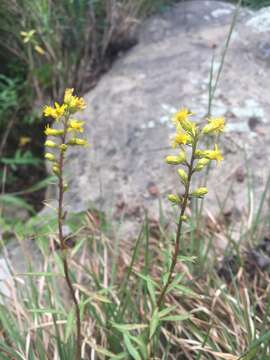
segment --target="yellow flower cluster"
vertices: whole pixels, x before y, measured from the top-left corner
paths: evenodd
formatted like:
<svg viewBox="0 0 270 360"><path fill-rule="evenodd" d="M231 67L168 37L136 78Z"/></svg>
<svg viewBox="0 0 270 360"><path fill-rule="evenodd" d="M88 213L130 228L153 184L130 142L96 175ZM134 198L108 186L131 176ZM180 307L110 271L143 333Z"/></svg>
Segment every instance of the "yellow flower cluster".
<svg viewBox="0 0 270 360"><path fill-rule="evenodd" d="M84 133L84 121L81 121L71 118L72 115L81 110L85 109L86 105L84 99L73 95L73 89L66 89L64 97L63 105L55 102L53 107L49 106L45 106L43 110L44 117L50 117L58 123L56 128L47 125L44 131L45 135L49 137L54 137L54 140L46 139L45 146L59 151L59 157L49 152L45 153L45 158L53 163L52 166L53 172L58 176L60 173L61 164L63 163L64 155L69 146L84 146L88 145L86 140L77 136L78 133Z"/></svg>
<svg viewBox="0 0 270 360"><path fill-rule="evenodd" d="M170 155L166 157L166 162L171 165L181 165L187 167L187 172L181 168L177 171L181 181L185 188L186 197L197 197L201 198L208 193L207 188L202 187L190 192L189 186L190 188L191 177L194 173L202 170L209 165L211 161L216 161L218 164L223 158L217 144L214 144L214 149L201 150L197 148L198 145L205 135L216 135L224 131L225 125L225 119L222 117L209 118L207 124L201 128L190 118L194 115L188 108L182 108L174 114L172 120L175 126L175 133L171 139L171 144L173 149L179 149L179 153L175 155ZM183 203L183 198L173 194L169 194L168 199L174 204L179 204ZM191 154L190 161L187 160L186 146L191 147Z"/></svg>

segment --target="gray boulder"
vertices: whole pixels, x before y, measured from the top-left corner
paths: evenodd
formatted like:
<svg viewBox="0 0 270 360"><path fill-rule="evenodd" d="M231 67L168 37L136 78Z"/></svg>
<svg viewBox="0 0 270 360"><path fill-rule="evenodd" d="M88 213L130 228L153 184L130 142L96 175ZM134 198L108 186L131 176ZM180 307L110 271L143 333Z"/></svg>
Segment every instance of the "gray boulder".
<svg viewBox="0 0 270 360"><path fill-rule="evenodd" d="M91 148L71 151L68 160L67 171L69 178L70 190L66 195L66 202L72 210L81 210L93 206L104 210L115 218L125 218L124 223L138 221L146 208L151 218L157 219L159 214L159 199L167 209L166 194L180 187L175 170L164 163L164 157L171 152L169 148L169 136L173 131L170 119L172 113L182 106L187 106L200 116L206 115L208 100L208 84L212 57L215 53L214 71L216 75L236 6L224 2L199 0L180 3L162 15L155 16L142 25L139 43L126 54L117 60L110 71L102 77L95 89L86 95L87 109L82 116L86 121L86 136L91 144ZM220 166L212 169L208 183L210 190L206 203L206 210L210 214L218 214L216 194L222 202L227 197L226 212L238 217L247 211L248 198L247 194L248 170L253 171L255 208L268 175L269 135L269 104L268 97L270 46L268 37L270 22L270 7L255 13L243 8L239 13L212 108L212 114L225 116L228 122L227 131L221 143L226 160Z"/></svg>

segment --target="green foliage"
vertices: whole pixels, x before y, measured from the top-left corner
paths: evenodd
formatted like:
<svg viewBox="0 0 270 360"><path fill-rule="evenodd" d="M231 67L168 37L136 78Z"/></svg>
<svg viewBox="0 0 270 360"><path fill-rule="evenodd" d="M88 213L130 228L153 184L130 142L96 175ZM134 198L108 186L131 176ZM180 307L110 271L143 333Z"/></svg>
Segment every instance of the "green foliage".
<svg viewBox="0 0 270 360"><path fill-rule="evenodd" d="M245 6L251 7L253 9L259 9L268 6L270 6L270 0L242 0L242 5Z"/></svg>

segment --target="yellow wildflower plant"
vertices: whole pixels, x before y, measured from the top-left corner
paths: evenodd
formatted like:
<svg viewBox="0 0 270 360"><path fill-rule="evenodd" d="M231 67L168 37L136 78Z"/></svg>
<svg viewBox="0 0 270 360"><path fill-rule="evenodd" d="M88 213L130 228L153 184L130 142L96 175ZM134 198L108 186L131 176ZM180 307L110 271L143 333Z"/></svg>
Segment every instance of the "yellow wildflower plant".
<svg viewBox="0 0 270 360"><path fill-rule="evenodd" d="M73 95L73 89L66 89L62 105L56 102L55 102L53 107L49 106L45 106L43 110L43 116L52 118L57 124L56 128L46 125L44 132L48 137L45 142L45 146L53 150L55 153L47 152L45 154L45 158L52 163L52 170L58 179L58 210L57 212L59 241L64 271L65 279L75 306L77 336L76 343L76 360L81 359L82 336L81 331L80 308L72 281L69 274L68 257L67 259L68 248L63 230L63 225L66 212L64 208L64 194L68 189L68 185L64 180L64 168L66 153L70 146L86 146L88 142L84 139L75 137L75 133L84 133L84 122L82 121L72 119L71 116L78 111L82 110L86 107L84 99ZM53 136L53 140L49 139Z"/></svg>
<svg viewBox="0 0 270 360"><path fill-rule="evenodd" d="M162 285L159 296L157 300L157 304L158 310L162 309L165 297L169 290L174 278L173 274L178 260L180 247L180 241L182 234L182 230L183 222L187 221L187 217L185 213L190 199L194 197L201 199L208 193L207 187L199 187L195 190L191 190L191 184L193 176L196 172L201 171L209 165L213 161L219 162L224 159L216 143L213 149L200 149L198 147L205 137L209 134L217 134L224 131L225 121L223 117L217 117L208 119L208 123L201 127L198 122L190 120L190 116L195 115L187 108L183 108L174 114L172 120L175 126L175 133L171 141L172 148L175 149L179 147L181 150L181 154L169 155L164 159L168 165L179 166L177 172L184 189L183 193L180 196L176 194L169 194L168 199L172 204L178 206L180 209L177 228L173 254L172 254L170 266L166 280Z"/></svg>

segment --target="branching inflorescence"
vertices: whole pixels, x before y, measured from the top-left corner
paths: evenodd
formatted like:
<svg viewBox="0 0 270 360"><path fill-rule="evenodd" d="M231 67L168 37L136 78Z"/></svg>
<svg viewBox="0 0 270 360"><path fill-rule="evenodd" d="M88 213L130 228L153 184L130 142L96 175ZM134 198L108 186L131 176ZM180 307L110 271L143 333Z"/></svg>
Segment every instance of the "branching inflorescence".
<svg viewBox="0 0 270 360"><path fill-rule="evenodd" d="M208 135L217 135L223 131L225 126L225 121L223 117L212 118L208 119L208 123L202 127L189 119L195 115L186 108L182 108L174 115L172 120L175 126L176 131L171 140L172 148L178 150L177 155L170 155L166 157L166 162L171 165L182 165L177 171L181 182L184 187L184 195L172 194L168 194L168 199L175 205L180 206L180 212L174 250L167 280L160 293L158 301L158 307L161 308L167 291L173 279L173 274L180 248L180 241L183 222L187 220L185 213L190 197L203 198L209 190L205 187L200 187L191 191L191 180L194 173L201 171L209 165L211 161L216 161L218 164L223 158L217 144L214 145L214 149L210 150L209 149L203 150L198 147L203 138ZM191 155L186 152L188 146L191 150Z"/></svg>
<svg viewBox="0 0 270 360"><path fill-rule="evenodd" d="M70 146L87 146L87 141L77 135L84 132L84 122L74 119L73 115L79 111L85 109L86 105L84 99L73 95L73 89L66 89L63 104L54 103L54 107L48 106L45 107L43 112L45 116L53 119L56 124L55 128L47 126L44 133L49 137L45 142L45 146L53 150L53 152L46 152L45 157L48 161L52 162L52 167L53 173L58 177L58 232L65 277L75 307L76 315L77 336L76 351L76 360L81 360L81 327L79 303L76 297L74 288L70 279L67 257L67 247L63 231L63 223L65 216L64 206L63 202L64 198L64 192L68 190L68 186L64 179L64 164L66 152Z"/></svg>

